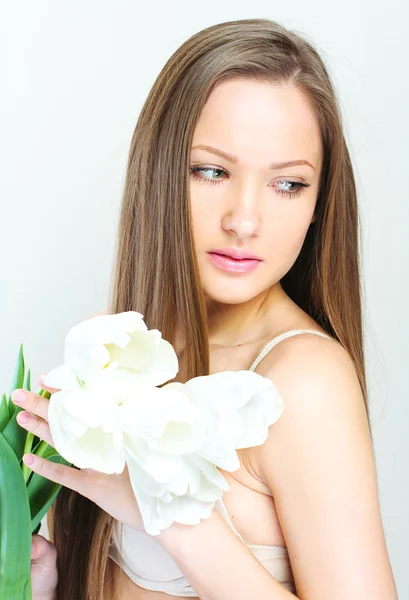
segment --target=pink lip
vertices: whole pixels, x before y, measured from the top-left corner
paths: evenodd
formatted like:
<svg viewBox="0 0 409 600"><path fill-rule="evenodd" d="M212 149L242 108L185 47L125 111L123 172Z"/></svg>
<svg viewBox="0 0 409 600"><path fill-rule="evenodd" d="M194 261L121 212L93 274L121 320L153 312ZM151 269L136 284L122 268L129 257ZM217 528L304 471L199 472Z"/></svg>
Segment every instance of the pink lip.
<svg viewBox="0 0 409 600"><path fill-rule="evenodd" d="M221 255L225 255L232 258L239 260L246 259L252 259L261 260L259 257L248 251L239 249L234 247L218 249L209 252L214 253Z"/></svg>
<svg viewBox="0 0 409 600"><path fill-rule="evenodd" d="M214 252L208 252L208 255L213 264L224 271L236 273L245 273L249 272L253 270L258 266L261 261L260 259L250 258L237 259L230 256L225 255Z"/></svg>

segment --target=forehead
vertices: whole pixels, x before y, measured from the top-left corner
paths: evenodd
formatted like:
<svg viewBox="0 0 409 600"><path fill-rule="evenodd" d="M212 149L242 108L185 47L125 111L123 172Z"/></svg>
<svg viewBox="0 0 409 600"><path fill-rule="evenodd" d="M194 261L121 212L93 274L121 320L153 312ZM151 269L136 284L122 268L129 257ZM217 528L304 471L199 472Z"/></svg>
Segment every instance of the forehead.
<svg viewBox="0 0 409 600"><path fill-rule="evenodd" d="M211 145L236 155L247 165L262 169L275 160L307 159L318 168L321 161L321 137L317 117L305 94L301 90L289 85L284 86L245 79L233 79L218 84L212 91L203 109L195 128L192 145L201 144Z"/></svg>

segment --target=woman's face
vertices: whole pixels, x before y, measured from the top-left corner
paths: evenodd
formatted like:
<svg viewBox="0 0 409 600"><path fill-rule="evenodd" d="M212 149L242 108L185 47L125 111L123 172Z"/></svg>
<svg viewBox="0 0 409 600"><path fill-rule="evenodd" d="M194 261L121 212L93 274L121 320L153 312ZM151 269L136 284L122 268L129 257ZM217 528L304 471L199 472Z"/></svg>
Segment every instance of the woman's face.
<svg viewBox="0 0 409 600"><path fill-rule="evenodd" d="M235 79L220 83L210 95L194 131L190 163L191 169L190 184L192 220L195 246L204 293L208 298L221 303L234 304L246 302L272 287L290 270L300 251L310 224L313 220L318 191L322 159L321 137L316 116L302 92L292 86L280 86L243 79ZM224 252L237 255L252 253L258 260L226 258ZM297 164L284 165L295 160Z"/></svg>

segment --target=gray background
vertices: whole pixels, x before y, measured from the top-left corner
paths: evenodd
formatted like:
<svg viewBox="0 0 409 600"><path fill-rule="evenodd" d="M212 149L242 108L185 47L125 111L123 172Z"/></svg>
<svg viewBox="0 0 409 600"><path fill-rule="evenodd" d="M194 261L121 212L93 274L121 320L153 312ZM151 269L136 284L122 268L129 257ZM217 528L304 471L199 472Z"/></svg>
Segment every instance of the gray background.
<svg viewBox="0 0 409 600"><path fill-rule="evenodd" d="M307 35L319 49L332 74L340 99L357 180L363 231L363 271L365 290L365 348L381 507L388 548L400 598L409 598L408 551L409 528L408 325L409 200L407 191L409 78L406 59L409 3L397 0L384 3L365 0L329 4L323 0L272 2L267 0L186 2L154 2L91 0L0 2L1 114L0 158L1 162L0 195L1 208L0 269L0 390L8 391L20 342L24 343L26 359L37 387L38 375L62 362L64 338L70 327L107 305L117 219L130 140L140 109L154 80L170 55L191 35L209 25L233 19L268 17Z"/></svg>

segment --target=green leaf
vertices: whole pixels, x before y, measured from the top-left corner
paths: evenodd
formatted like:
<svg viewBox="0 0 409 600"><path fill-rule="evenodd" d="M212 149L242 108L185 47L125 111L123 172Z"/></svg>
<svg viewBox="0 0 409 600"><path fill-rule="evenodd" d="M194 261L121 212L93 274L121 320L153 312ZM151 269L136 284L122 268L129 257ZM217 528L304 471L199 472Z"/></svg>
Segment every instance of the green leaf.
<svg viewBox="0 0 409 600"><path fill-rule="evenodd" d="M26 375L25 381L23 387L23 388L29 390L27 391L31 391L30 385L31 383L31 374L30 369L29 369Z"/></svg>
<svg viewBox="0 0 409 600"><path fill-rule="evenodd" d="M24 379L25 368L24 355L23 344L21 344L20 347L16 365L15 370L13 377L9 395L11 396L11 394L15 389L23 387Z"/></svg>
<svg viewBox="0 0 409 600"><path fill-rule="evenodd" d="M28 493L31 511L31 525L33 533L37 527L57 496L62 486L43 477L36 473L33 473L29 481L27 489ZM70 466L71 464L58 454L55 449L49 446L42 456L46 459L52 462Z"/></svg>
<svg viewBox="0 0 409 600"><path fill-rule="evenodd" d="M27 491L22 475L20 465L13 451L9 446L0 432L0 600L31 600L32 595L30 575L32 530L30 509Z"/></svg>
<svg viewBox="0 0 409 600"><path fill-rule="evenodd" d="M11 399L11 395L14 390L24 387L24 381L25 367L23 345L21 343L13 377L8 402L9 421L3 430L2 433L5 439L9 445L14 451L18 460L21 460L27 433L23 428L19 426L16 420L17 413L24 409L14 405ZM28 374L28 382L30 378Z"/></svg>
<svg viewBox="0 0 409 600"><path fill-rule="evenodd" d="M13 410L9 410L9 411L11 416L13 414L14 407L10 399L12 392L16 389L23 388L24 382L25 365L24 358L23 344L21 344L19 351L16 365L11 385L9 396L9 409L12 406Z"/></svg>
<svg viewBox="0 0 409 600"><path fill-rule="evenodd" d="M32 535L34 535L38 533L41 527L41 520L32 532Z"/></svg>
<svg viewBox="0 0 409 600"><path fill-rule="evenodd" d="M16 406L13 414L5 428L2 433L3 436L7 442L14 452L18 460L21 461L23 455L25 442L28 433L25 429L20 426L16 420L16 415L24 409Z"/></svg>
<svg viewBox="0 0 409 600"><path fill-rule="evenodd" d="M8 402L6 394L4 393L0 402L0 433L3 431L9 420Z"/></svg>
<svg viewBox="0 0 409 600"><path fill-rule="evenodd" d="M36 448L40 445L42 441L39 437L35 436L34 437L32 445L32 449L31 452L36 453ZM44 396L46 392L45 391L43 388L39 388L38 392L37 390L37 395Z"/></svg>

